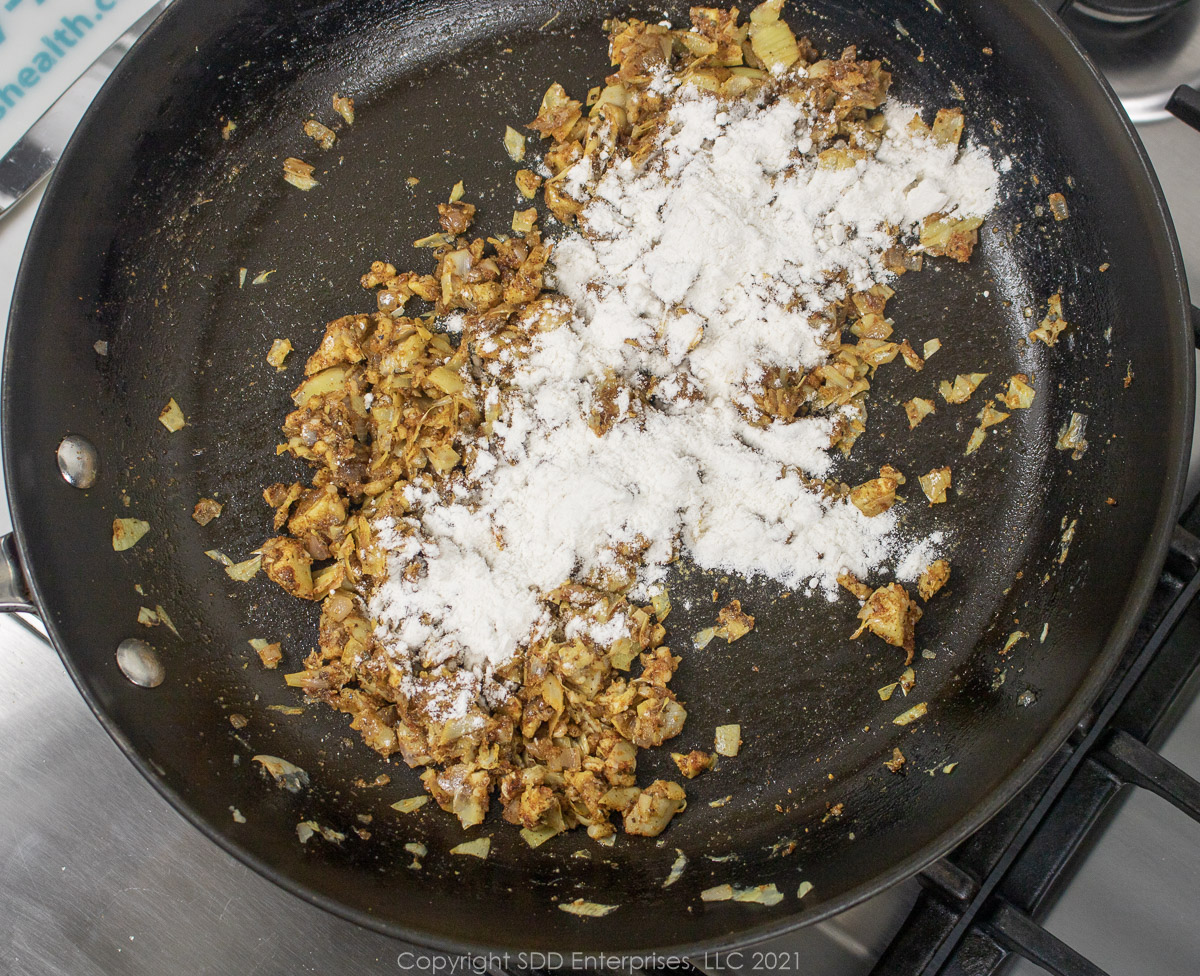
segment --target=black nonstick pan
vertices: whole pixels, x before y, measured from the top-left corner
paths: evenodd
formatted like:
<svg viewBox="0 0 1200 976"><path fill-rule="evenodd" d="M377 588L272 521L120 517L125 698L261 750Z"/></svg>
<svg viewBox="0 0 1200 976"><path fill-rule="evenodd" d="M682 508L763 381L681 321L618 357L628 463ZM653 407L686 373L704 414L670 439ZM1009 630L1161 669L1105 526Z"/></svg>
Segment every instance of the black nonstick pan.
<svg viewBox="0 0 1200 976"><path fill-rule="evenodd" d="M971 136L1011 162L998 206L969 265L941 263L905 277L889 310L901 335L944 344L920 375L895 365L873 383L870 426L837 476L854 485L891 461L913 475L947 463L954 469L952 502L931 510L911 482L904 523L915 533L947 528L954 582L921 621L913 694L885 702L875 693L902 670L900 652L873 639L850 642L858 604L787 597L770 585L679 575L669 641L685 660L673 685L691 713L677 748L710 747L714 725L739 721L745 744L739 757L688 784L689 807L658 841L624 837L605 849L575 832L532 850L493 814L487 860L449 855L462 829L434 805L400 816L388 804L421 792L415 773L366 749L341 715L304 703L281 681L316 641L316 608L291 599L261 577L235 584L204 550L245 558L272 533L261 487L305 474L274 450L298 371L328 319L372 307L357 278L375 258L422 268L410 242L432 231L434 207L461 178L487 232L501 231L512 216L512 170L501 145L505 125L528 122L552 80L581 95L608 71L601 21L618 11L685 22L686 5L577 2L178 0L122 63L85 118L47 190L22 266L4 355L3 444L19 571L70 673L108 731L155 786L213 840L298 895L379 931L445 949L670 950L684 953L751 940L826 917L917 871L977 828L1025 783L1082 718L1138 620L1167 546L1192 433L1192 351L1182 267L1158 185L1110 92L1052 15L1031 0L819 0L790 6L788 20L826 52L854 43L894 72L894 96L930 108L961 104ZM940 414L910 433L900 403L961 372L1032 375L1038 398L964 458L977 404ZM691 651L688 636L711 622L714 585L758 617L756 631L738 643ZM334 91L355 97L358 119L320 159L300 128L311 113L325 118ZM68 433L95 446L100 476L86 491L65 483L55 453ZM127 681L114 654L132 636L151 643L166 679L151 689ZM1061 292L1070 329L1052 350L1025 338L1053 292ZM722 884L777 884L780 904L703 903L700 891ZM308 789L279 790L252 756L281 756L309 772ZM296 154L318 163L319 188L303 194L281 180L281 159ZM1078 459L1054 445L1071 412L1086 413L1088 449ZM151 533L126 553L110 548L113 518L144 518ZM281 638L287 657L279 672L263 671L246 641ZM289 336L299 352L280 375L263 360L272 338ZM181 636L137 626L139 606L167 608ZM620 907L604 918L579 919L556 906L578 898ZM225 501L224 515L203 529L189 517L199 496ZM665 749L642 755L643 781L674 771ZM306 819L346 834L342 843L296 837ZM189 424L169 435L156 418L172 396ZM925 720L900 728L891 719L919 700L929 704ZM1059 223L1046 205L1049 192L1065 193L1071 216ZM662 887L679 849L690 861L678 883ZM907 757L907 776L883 768L897 744ZM409 841L429 849L415 871ZM1014 630L1031 635L1000 654Z"/></svg>

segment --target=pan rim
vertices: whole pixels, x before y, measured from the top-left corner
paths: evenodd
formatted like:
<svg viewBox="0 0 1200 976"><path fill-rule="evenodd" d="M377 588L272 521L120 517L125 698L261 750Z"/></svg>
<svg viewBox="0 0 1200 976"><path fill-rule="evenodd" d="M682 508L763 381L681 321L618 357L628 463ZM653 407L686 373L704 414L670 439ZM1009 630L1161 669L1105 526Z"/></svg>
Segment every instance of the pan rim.
<svg viewBox="0 0 1200 976"><path fill-rule="evenodd" d="M1191 309L1182 257L1163 194L1141 142L1111 89L1078 41L1051 12L1038 3L1020 5L1026 24L1060 58L1079 58L1096 88L1096 98L1115 118L1126 140L1113 150L1124 155L1149 192L1153 220L1169 260L1162 261L1163 294L1169 296L1163 325L1174 348L1171 364L1186 394L1169 426L1180 428L1180 437L1172 443L1153 527L1115 626L1098 653L1093 668L1041 740L1002 781L951 828L873 878L815 907L742 927L735 933L689 942L611 951L602 947L576 949L582 956L602 953L611 959L651 954L690 957L742 947L787 934L836 915L910 878L954 848L1000 811L1024 787L1061 747L1113 672L1148 603L1169 544L1185 482L1194 420L1195 380L1189 324ZM381 919L318 892L288 876L224 834L201 816L154 770L96 698L65 647L53 615L39 611L48 635L74 684L107 733L139 772L179 814L227 853L289 893L348 922L397 940L448 953L483 955L501 949L522 950L529 946L480 943L465 937L449 937ZM5 485L19 557L26 568L35 564L22 527L21 504L11 476L16 463L8 409L11 386L6 380L15 367L11 343L5 343L0 425L5 469L10 473ZM90 121L106 93L119 89L134 60L123 60L85 115L62 157L65 161L81 150ZM22 313L24 295L36 293L26 251L20 266L10 316L10 327ZM183 5L172 4L147 31L136 47L144 51L163 25L176 20ZM44 204L69 191L56 172L45 192ZM34 601L40 609L46 605L35 574L27 576ZM44 206L35 221L30 240L39 234Z"/></svg>

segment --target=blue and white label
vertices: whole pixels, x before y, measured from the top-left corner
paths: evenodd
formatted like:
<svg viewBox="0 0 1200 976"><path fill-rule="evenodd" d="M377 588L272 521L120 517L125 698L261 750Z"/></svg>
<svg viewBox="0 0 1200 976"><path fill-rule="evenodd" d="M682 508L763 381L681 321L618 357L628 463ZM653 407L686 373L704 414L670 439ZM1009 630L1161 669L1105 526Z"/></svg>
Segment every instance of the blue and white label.
<svg viewBox="0 0 1200 976"><path fill-rule="evenodd" d="M7 151L99 55L153 5L154 0L0 0L0 153Z"/></svg>

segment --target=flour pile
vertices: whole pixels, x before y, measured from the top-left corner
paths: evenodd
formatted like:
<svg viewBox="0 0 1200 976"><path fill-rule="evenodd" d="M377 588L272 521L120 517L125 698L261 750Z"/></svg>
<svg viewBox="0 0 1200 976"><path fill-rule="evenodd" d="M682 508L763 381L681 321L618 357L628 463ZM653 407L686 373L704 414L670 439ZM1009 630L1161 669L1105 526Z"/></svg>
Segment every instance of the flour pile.
<svg viewBox="0 0 1200 976"><path fill-rule="evenodd" d="M376 522L381 543L389 552L389 577L368 604L385 645L430 667L457 660L480 681L459 679L444 712L459 715L495 669L552 626L545 595L568 580L593 581L616 577L638 564L635 594L648 592L678 554L704 567L833 595L840 570L862 576L903 561L910 548L931 552L930 540L900 541L892 511L868 519L847 500L820 491L819 480L836 475L830 442L839 412L763 424L752 395L772 367L804 371L829 361L840 340L822 316L831 304L891 278L881 257L933 213L984 217L995 203L997 176L987 152L974 146L941 145L907 126L914 108L891 103L880 148L847 168L824 168L812 152L815 118L798 100L729 103L685 85L667 92L673 103L657 152L639 168L627 160L577 162L563 184L584 205L578 229L561 234L552 254L553 279L567 324L535 334L530 351L488 361L477 377L480 395L500 410L490 439L482 437L467 456L467 476L448 495L409 485L410 516ZM601 648L628 633L621 615L585 632Z"/></svg>

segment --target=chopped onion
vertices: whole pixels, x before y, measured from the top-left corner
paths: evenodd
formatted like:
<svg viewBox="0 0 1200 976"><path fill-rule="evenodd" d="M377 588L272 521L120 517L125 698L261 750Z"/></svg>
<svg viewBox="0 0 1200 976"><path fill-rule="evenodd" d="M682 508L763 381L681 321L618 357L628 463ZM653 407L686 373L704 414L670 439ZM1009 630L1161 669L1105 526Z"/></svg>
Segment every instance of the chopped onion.
<svg viewBox="0 0 1200 976"><path fill-rule="evenodd" d="M520 835L530 848L536 848L540 846L548 840L562 831L563 827L559 826L546 825L535 828L524 828L520 831Z"/></svg>
<svg viewBox="0 0 1200 976"><path fill-rule="evenodd" d="M458 845L450 849L450 854L472 856L481 859L486 859L490 851L490 844L491 842L489 837L481 837Z"/></svg>
<svg viewBox="0 0 1200 976"><path fill-rule="evenodd" d="M283 164L283 176L288 183L301 190L308 191L320 184L311 176L314 170L313 166L295 157L288 157Z"/></svg>
<svg viewBox="0 0 1200 976"><path fill-rule="evenodd" d="M783 895L778 890L774 882L769 884L759 885L749 889L735 889L733 898L735 902L760 904L770 906L780 903L783 899Z"/></svg>
<svg viewBox="0 0 1200 976"><path fill-rule="evenodd" d="M113 520L112 537L112 548L116 551L124 551L133 547L150 530L150 523L134 518L119 518Z"/></svg>
<svg viewBox="0 0 1200 976"><path fill-rule="evenodd" d="M315 821L307 820L298 824L296 830L300 843L305 844L313 835L319 835L333 843L340 843L346 838L345 834L328 827L323 827Z"/></svg>
<svg viewBox="0 0 1200 976"><path fill-rule="evenodd" d="M778 890L774 883L747 888L736 888L729 884L718 885L701 891L701 899L706 902L731 901L760 904L770 906L780 903L783 899L783 895Z"/></svg>
<svg viewBox="0 0 1200 976"><path fill-rule="evenodd" d="M261 556L256 555L251 558L242 562L230 564L225 567L225 571L228 576L236 581L243 582L248 580L258 573L261 567Z"/></svg>
<svg viewBox="0 0 1200 976"><path fill-rule="evenodd" d="M308 786L310 781L309 777L305 770L283 759L271 755L260 754L252 757L252 761L260 763L275 780L278 786L292 793L298 793L300 789Z"/></svg>
<svg viewBox="0 0 1200 976"><path fill-rule="evenodd" d="M701 900L707 902L723 901L732 900L734 893L734 888L729 884L721 884L701 891Z"/></svg>
<svg viewBox="0 0 1200 976"><path fill-rule="evenodd" d="M609 905L577 899L568 903L561 903L557 906L562 911L585 917L604 917L617 909L619 905Z"/></svg>
<svg viewBox="0 0 1200 976"><path fill-rule="evenodd" d="M677 857L673 863L668 876L662 884L663 889L673 885L682 875L688 863L688 859L681 850L677 849Z"/></svg>
<svg viewBox="0 0 1200 976"><path fill-rule="evenodd" d="M715 735L715 750L718 755L729 757L737 756L741 743L740 724L731 724L717 727Z"/></svg>
<svg viewBox="0 0 1200 976"><path fill-rule="evenodd" d="M510 158L516 162L520 162L524 160L526 152L526 140L524 135L510 126L506 126L504 138L504 146Z"/></svg>
<svg viewBox="0 0 1200 976"><path fill-rule="evenodd" d="M285 369L284 362L289 353L292 351L293 347L289 339L283 338L277 338L273 342L266 357L267 363L281 371Z"/></svg>
<svg viewBox="0 0 1200 976"><path fill-rule="evenodd" d="M904 726L911 723L927 714L927 703L921 702L902 713L893 719L893 724Z"/></svg>
<svg viewBox="0 0 1200 976"><path fill-rule="evenodd" d="M175 400L171 398L161 412L158 419L168 431L176 432L185 426L185 419L181 409Z"/></svg>

